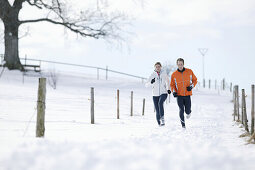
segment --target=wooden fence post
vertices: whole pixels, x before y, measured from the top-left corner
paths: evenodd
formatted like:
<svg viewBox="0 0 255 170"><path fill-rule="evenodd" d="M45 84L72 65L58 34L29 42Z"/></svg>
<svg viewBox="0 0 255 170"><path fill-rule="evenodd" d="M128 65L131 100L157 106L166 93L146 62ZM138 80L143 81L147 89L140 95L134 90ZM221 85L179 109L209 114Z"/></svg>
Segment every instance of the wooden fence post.
<svg viewBox="0 0 255 170"><path fill-rule="evenodd" d="M211 87L211 80L209 78L209 90Z"/></svg>
<svg viewBox="0 0 255 170"><path fill-rule="evenodd" d="M130 115L133 116L133 91L131 91L131 110Z"/></svg>
<svg viewBox="0 0 255 170"><path fill-rule="evenodd" d="M230 92L232 92L232 83L230 83Z"/></svg>
<svg viewBox="0 0 255 170"><path fill-rule="evenodd" d="M91 100L90 98L91 102L91 124L94 124L95 123L94 116L94 89L95 88L91 87Z"/></svg>
<svg viewBox="0 0 255 170"><path fill-rule="evenodd" d="M241 101L241 122L244 126L244 108L243 110L244 106L243 96L242 94Z"/></svg>
<svg viewBox="0 0 255 170"><path fill-rule="evenodd" d="M142 116L144 116L145 108L145 97L143 100L143 105Z"/></svg>
<svg viewBox="0 0 255 170"><path fill-rule="evenodd" d="M246 131L249 132L248 123L247 117L246 106L246 101L245 96L246 98L245 93L245 89L242 89L242 94L243 108L242 107L243 111L243 116L244 126Z"/></svg>
<svg viewBox="0 0 255 170"><path fill-rule="evenodd" d="M224 77L222 84L223 82L223 92L225 89L225 79Z"/></svg>
<svg viewBox="0 0 255 170"><path fill-rule="evenodd" d="M46 78L39 78L38 96L37 105L37 115L36 132L36 137L44 137L45 129L45 106L46 90Z"/></svg>
<svg viewBox="0 0 255 170"><path fill-rule="evenodd" d="M203 88L205 88L205 79L203 79Z"/></svg>
<svg viewBox="0 0 255 170"><path fill-rule="evenodd" d="M235 97L236 85L234 86L233 87L233 103L235 99Z"/></svg>
<svg viewBox="0 0 255 170"><path fill-rule="evenodd" d="M237 113L238 121L240 121L240 117L239 108L240 107L239 102L239 87L237 84L236 89L236 96L237 104L236 109L237 107Z"/></svg>
<svg viewBox="0 0 255 170"><path fill-rule="evenodd" d="M117 91L117 119L119 119L120 118L119 113L119 88Z"/></svg>
<svg viewBox="0 0 255 170"><path fill-rule="evenodd" d="M254 132L254 115L255 117L254 113L255 115L254 110L254 104L255 106L254 99L255 92L254 87L255 87L253 84L252 87L252 96L251 111L251 136Z"/></svg>
<svg viewBox="0 0 255 170"><path fill-rule="evenodd" d="M237 105L237 101L236 97L237 99L236 92L236 86L234 86L233 97L234 109L234 113L233 118L234 116L234 120L235 122L235 117L237 114L237 107L236 109Z"/></svg>

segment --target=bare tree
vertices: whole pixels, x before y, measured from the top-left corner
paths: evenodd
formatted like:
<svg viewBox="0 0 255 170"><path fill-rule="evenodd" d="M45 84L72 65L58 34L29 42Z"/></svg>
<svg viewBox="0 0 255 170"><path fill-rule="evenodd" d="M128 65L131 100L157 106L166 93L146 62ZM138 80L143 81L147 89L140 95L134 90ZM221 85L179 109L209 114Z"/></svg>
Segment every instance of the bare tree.
<svg viewBox="0 0 255 170"><path fill-rule="evenodd" d="M176 65L169 63L165 63L163 66L163 70L166 71L167 75L169 75L170 77L171 73L172 73L177 69Z"/></svg>
<svg viewBox="0 0 255 170"><path fill-rule="evenodd" d="M12 6L8 0L0 0L0 18L4 24L4 32L5 54L4 58L6 62L5 66L6 66L10 69L15 69L24 70L19 58L19 27L23 24L35 23L42 22L46 22L57 25L60 25L69 30L83 37L89 37L97 39L101 38L123 40L122 36L122 26L126 24L126 17L123 13L116 11L110 12L107 10L107 6L103 6L99 5L95 8L89 8L85 10L81 11L72 11L70 5L64 0L15 0ZM23 8L24 3L36 8L39 10L43 10L47 12L47 15L37 19L33 19L19 20L19 14L21 10L27 10ZM99 4L100 3L107 0L99 0Z"/></svg>
<svg viewBox="0 0 255 170"><path fill-rule="evenodd" d="M55 69L51 69L53 70L50 70L48 80L50 81L48 81L50 86L55 90L57 87L57 83L59 78L59 74L57 73Z"/></svg>

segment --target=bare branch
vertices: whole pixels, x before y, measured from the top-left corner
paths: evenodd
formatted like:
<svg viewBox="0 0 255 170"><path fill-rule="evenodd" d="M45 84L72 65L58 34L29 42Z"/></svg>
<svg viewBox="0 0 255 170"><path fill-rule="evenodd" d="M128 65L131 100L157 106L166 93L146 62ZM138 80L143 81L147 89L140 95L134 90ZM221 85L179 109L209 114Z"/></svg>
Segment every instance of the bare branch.
<svg viewBox="0 0 255 170"><path fill-rule="evenodd" d="M31 1L33 0L26 0L26 1L29 5L34 6L40 9L41 9L43 8L39 5L38 5L36 0Z"/></svg>
<svg viewBox="0 0 255 170"><path fill-rule="evenodd" d="M99 30L95 30L94 33L86 33L86 31L89 31L90 31L88 27L87 30L85 29L87 28L84 28L83 30L75 27L77 26L75 24L67 23L60 22L52 20L48 18L40 18L42 19L29 20L21 21L21 24L28 23L40 22L45 21L58 25L60 25L64 26L70 30L76 33L82 35L80 36L88 37L99 38L100 36L104 36L105 33L104 32Z"/></svg>
<svg viewBox="0 0 255 170"><path fill-rule="evenodd" d="M97 9L88 9L84 11L74 12L70 10L66 3L60 2L60 0L52 0L50 4L42 0L26 0L30 5L35 6L41 9L45 9L49 11L47 16L42 18L37 19L27 20L20 21L20 24L31 23L41 22L45 21L54 24L63 26L73 32L84 37L90 37L98 39L99 38L111 38L115 39L124 40L121 36L120 32L122 31L122 27L126 25L125 21L127 21L127 17L123 14L119 12L115 12L109 13L104 10L105 6L102 7L102 8L97 5Z"/></svg>

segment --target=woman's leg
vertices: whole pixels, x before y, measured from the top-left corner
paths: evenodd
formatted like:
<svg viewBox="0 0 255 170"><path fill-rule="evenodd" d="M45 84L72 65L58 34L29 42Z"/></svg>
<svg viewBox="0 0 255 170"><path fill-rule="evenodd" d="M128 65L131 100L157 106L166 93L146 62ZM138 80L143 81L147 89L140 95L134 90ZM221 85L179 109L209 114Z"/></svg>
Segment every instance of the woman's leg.
<svg viewBox="0 0 255 170"><path fill-rule="evenodd" d="M159 98L159 103L158 101L159 109L160 118L163 117L164 117L164 103L167 98L167 94L162 94Z"/></svg>
<svg viewBox="0 0 255 170"><path fill-rule="evenodd" d="M160 117L158 104L159 100L159 96L153 96L154 108L155 106L156 114L156 119L159 125L160 125Z"/></svg>

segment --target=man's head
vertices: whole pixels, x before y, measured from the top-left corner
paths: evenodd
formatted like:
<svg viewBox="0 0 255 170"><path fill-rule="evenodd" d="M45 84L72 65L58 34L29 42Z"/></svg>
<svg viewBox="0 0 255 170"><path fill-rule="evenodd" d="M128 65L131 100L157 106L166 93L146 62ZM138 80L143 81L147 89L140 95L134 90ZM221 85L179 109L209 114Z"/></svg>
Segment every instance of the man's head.
<svg viewBox="0 0 255 170"><path fill-rule="evenodd" d="M161 63L160 62L156 62L154 66L155 67L155 71L160 72L162 67Z"/></svg>
<svg viewBox="0 0 255 170"><path fill-rule="evenodd" d="M184 59L180 58L178 58L177 61L177 65L179 70L182 71L184 67Z"/></svg>

